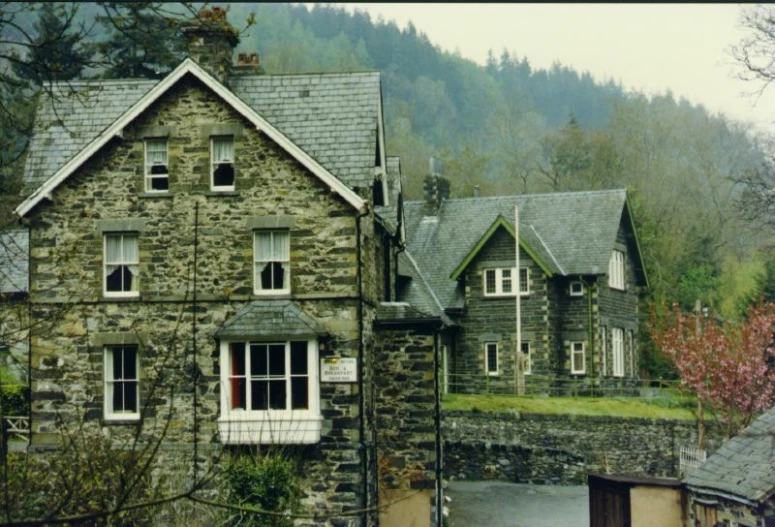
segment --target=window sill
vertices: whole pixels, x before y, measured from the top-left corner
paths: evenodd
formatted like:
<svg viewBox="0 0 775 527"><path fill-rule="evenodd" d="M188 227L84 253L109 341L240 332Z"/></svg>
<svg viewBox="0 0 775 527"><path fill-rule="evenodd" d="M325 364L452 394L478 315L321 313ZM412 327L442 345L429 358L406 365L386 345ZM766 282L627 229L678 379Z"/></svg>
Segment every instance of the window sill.
<svg viewBox="0 0 775 527"><path fill-rule="evenodd" d="M238 192L234 190L225 190L221 191L217 190L211 190L207 192L206 191L205 196L210 197L222 196L227 197L233 197L240 196Z"/></svg>
<svg viewBox="0 0 775 527"><path fill-rule="evenodd" d="M245 416L230 414L218 420L219 435L222 443L227 445L248 444L311 444L320 442L322 420L320 416L274 420L270 419L252 418L246 412Z"/></svg>
<svg viewBox="0 0 775 527"><path fill-rule="evenodd" d="M578 376L584 376L588 374L585 372L571 372L571 375Z"/></svg>
<svg viewBox="0 0 775 527"><path fill-rule="evenodd" d="M135 296L107 296L103 294L100 298L100 301L105 302L138 302L142 300L139 294Z"/></svg>
<svg viewBox="0 0 775 527"><path fill-rule="evenodd" d="M140 420L139 416L133 417L125 416L120 417L104 417L102 420L102 424L105 426L113 426L111 425L123 426L136 425Z"/></svg>
<svg viewBox="0 0 775 527"><path fill-rule="evenodd" d="M137 196L142 199L157 198L168 199L173 198L174 194L169 192L145 192Z"/></svg>

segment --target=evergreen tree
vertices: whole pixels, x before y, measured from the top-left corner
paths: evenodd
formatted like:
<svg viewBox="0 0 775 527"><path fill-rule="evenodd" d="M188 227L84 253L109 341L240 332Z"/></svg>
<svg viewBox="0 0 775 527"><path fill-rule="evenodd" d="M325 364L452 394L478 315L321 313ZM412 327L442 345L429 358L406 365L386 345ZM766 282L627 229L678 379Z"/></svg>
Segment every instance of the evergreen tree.
<svg viewBox="0 0 775 527"><path fill-rule="evenodd" d="M41 3L37 21L32 26L36 36L28 49L28 53L24 60L14 63L14 73L19 77L30 82L35 86L39 86L46 82L68 80L78 77L92 56L83 44L83 31L75 30L74 22L79 6L66 7L62 4Z"/></svg>
<svg viewBox="0 0 775 527"><path fill-rule="evenodd" d="M105 29L107 39L99 43L97 48L108 65L103 75L108 78L157 78L174 68L185 54L186 44L181 29L181 25L172 12L167 12L146 2L131 2L127 3L113 2L105 5L105 14L97 18Z"/></svg>

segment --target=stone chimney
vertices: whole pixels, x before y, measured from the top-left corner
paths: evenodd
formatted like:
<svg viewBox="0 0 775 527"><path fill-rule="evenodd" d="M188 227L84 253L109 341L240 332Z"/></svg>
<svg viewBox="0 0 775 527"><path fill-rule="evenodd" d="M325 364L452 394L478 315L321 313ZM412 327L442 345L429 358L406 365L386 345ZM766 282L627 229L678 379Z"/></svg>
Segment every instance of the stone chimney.
<svg viewBox="0 0 775 527"><path fill-rule="evenodd" d="M187 40L189 57L209 72L222 83L226 82L232 70L232 54L239 41L238 31L228 23L225 9L215 6L211 9L205 8L200 10L197 15L183 30Z"/></svg>
<svg viewBox="0 0 775 527"><path fill-rule="evenodd" d="M443 164L438 158L430 157L429 164L430 174L425 177L424 184L425 211L426 215L433 216L437 215L443 201L449 198L451 185L449 180L443 177Z"/></svg>

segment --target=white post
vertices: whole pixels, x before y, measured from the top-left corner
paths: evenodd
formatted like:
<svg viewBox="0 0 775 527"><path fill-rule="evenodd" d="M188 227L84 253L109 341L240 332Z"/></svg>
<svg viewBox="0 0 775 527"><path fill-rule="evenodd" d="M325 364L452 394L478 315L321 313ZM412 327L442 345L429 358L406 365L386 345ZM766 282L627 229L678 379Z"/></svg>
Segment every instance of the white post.
<svg viewBox="0 0 775 527"><path fill-rule="evenodd" d="M520 256L519 229L519 215L518 204L515 202L515 223L514 227L515 235L515 255L516 309L516 339L515 362L515 387L516 395L524 395L525 391L524 366L524 358L522 357L521 338L521 279Z"/></svg>

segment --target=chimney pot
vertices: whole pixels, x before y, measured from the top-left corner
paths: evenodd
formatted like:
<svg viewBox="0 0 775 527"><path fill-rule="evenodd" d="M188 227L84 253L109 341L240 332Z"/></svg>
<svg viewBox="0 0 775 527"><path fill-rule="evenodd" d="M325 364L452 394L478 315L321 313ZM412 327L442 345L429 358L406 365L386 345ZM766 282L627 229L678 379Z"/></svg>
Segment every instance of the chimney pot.
<svg viewBox="0 0 775 527"><path fill-rule="evenodd" d="M232 68L232 54L239 41L238 31L228 23L226 10L216 6L211 9L204 8L199 11L197 15L183 30L187 40L189 57L212 74L221 82L225 83Z"/></svg>
<svg viewBox="0 0 775 527"><path fill-rule="evenodd" d="M473 197L476 198L480 197L480 188L478 185L473 187Z"/></svg>

